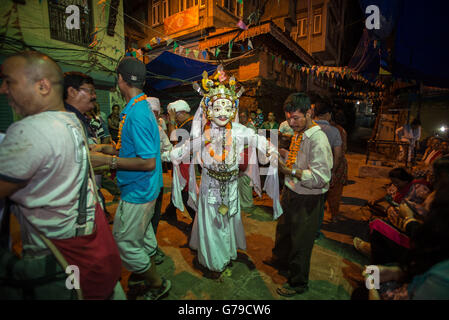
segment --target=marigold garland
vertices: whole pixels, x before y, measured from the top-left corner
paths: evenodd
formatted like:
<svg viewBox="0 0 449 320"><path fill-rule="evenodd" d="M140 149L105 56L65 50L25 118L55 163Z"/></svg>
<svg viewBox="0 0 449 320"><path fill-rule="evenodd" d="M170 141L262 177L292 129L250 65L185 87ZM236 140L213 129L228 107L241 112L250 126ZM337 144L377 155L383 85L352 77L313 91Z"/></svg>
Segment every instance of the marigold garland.
<svg viewBox="0 0 449 320"><path fill-rule="evenodd" d="M222 152L221 156L216 156L215 152L216 151L212 149L211 142L212 142L210 130L211 130L210 121L206 124L204 132L205 132L205 146L208 150L210 156L216 160L218 162L224 162L229 153L229 151L232 145L232 126L230 122L227 123L225 128L226 132L225 137L226 137L225 141L225 145Z"/></svg>
<svg viewBox="0 0 449 320"><path fill-rule="evenodd" d="M190 117L186 120L180 125L178 125L180 126L176 125L176 129L181 128L188 122L191 120L193 120L194 117L192 116Z"/></svg>
<svg viewBox="0 0 449 320"><path fill-rule="evenodd" d="M116 145L116 150L120 150L121 148L121 138L122 132L126 117L126 114L124 114L122 119L120 122L118 136L118 141ZM137 103L143 101L144 99L145 101L147 97L144 93L144 95L134 100L133 104L129 107L131 108Z"/></svg>
<svg viewBox="0 0 449 320"><path fill-rule="evenodd" d="M300 150L300 145L302 141L303 135L305 131L305 130L299 134L295 134L292 138L291 144L290 144L288 157L286 162L286 166L291 169L296 162L297 156ZM313 121L311 126L308 128L306 130L311 128L318 125L317 124L317 123Z"/></svg>

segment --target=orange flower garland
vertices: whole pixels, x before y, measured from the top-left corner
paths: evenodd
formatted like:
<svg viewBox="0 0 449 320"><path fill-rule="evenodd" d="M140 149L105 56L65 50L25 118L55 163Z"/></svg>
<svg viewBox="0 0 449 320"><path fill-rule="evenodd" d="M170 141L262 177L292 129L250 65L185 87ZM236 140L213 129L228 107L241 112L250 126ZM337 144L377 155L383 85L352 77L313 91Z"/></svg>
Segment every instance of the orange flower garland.
<svg viewBox="0 0 449 320"><path fill-rule="evenodd" d="M124 113L123 118L120 122L118 136L118 141L116 145L116 150L120 150L121 148L121 140L122 130L125 122L126 116ZM147 97L144 93L144 95L134 100L133 104L129 107L131 108L137 103L143 101L144 99L145 101Z"/></svg>
<svg viewBox="0 0 449 320"><path fill-rule="evenodd" d="M299 134L295 134L292 138L291 144L290 144L288 157L286 162L286 166L291 169L292 169L293 164L297 163L296 162L297 156L300 150L300 145L302 141L303 135L305 131L305 130ZM312 127L317 126L316 122L311 122L313 123L311 127L307 128L306 130Z"/></svg>
<svg viewBox="0 0 449 320"><path fill-rule="evenodd" d="M179 125L176 125L176 129L181 128L185 125L183 124L185 124L191 120L193 120L194 117L192 116L190 117L182 123L182 124L178 126Z"/></svg>
<svg viewBox="0 0 449 320"><path fill-rule="evenodd" d="M212 149L211 144L210 127L210 122L208 122L205 127L205 145L209 152L209 155L213 158L218 162L224 162L229 153L229 149L231 148L232 144L232 126L230 122L227 123L225 128L226 132L225 137L226 135L225 146L226 146L223 151L221 156L220 157L216 156L215 151Z"/></svg>

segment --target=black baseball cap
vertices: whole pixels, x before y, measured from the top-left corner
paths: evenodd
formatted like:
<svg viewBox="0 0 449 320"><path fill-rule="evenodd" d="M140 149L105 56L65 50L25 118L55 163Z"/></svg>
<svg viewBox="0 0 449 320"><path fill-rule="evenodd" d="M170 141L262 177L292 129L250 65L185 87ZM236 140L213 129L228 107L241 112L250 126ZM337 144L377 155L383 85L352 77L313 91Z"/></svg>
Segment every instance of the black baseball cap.
<svg viewBox="0 0 449 320"><path fill-rule="evenodd" d="M146 69L145 64L141 61L133 57L124 57L119 61L117 68L117 73L122 75L122 77L127 83L136 87L141 87L145 80L146 73Z"/></svg>

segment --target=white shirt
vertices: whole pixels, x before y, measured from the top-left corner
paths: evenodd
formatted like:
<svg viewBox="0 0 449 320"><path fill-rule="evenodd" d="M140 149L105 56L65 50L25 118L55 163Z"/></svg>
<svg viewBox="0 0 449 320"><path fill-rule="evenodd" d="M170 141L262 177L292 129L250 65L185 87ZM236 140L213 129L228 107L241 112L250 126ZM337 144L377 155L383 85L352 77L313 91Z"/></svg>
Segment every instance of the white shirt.
<svg viewBox="0 0 449 320"><path fill-rule="evenodd" d="M158 121L159 126L164 130L162 131L167 131L167 126L165 120L163 118L159 118Z"/></svg>
<svg viewBox="0 0 449 320"><path fill-rule="evenodd" d="M49 238L65 239L75 236L76 230L76 221L78 214L78 203L80 188L85 174L87 151L84 143L81 124L74 113L66 112L46 111L26 118L13 124L8 128L5 139L0 145L0 179L17 183L26 182L26 186L13 193L10 198L14 203L12 211L16 216L20 225L24 254L37 255L45 255L51 253L40 239L33 226ZM93 185L90 179L87 197L88 224L93 223L95 210L94 201Z"/></svg>
<svg viewBox="0 0 449 320"><path fill-rule="evenodd" d="M173 148L173 146L170 141L167 135L161 126L159 125L158 127L161 141L160 144L161 160L164 162L171 162L170 157L170 152Z"/></svg>
<svg viewBox="0 0 449 320"><path fill-rule="evenodd" d="M285 185L293 191L301 195L322 194L328 191L331 178L331 172L333 165L332 151L328 139L326 135L319 126L315 126L308 129L304 132L299 151L293 168L299 169L303 170L301 180L291 176L285 176Z"/></svg>

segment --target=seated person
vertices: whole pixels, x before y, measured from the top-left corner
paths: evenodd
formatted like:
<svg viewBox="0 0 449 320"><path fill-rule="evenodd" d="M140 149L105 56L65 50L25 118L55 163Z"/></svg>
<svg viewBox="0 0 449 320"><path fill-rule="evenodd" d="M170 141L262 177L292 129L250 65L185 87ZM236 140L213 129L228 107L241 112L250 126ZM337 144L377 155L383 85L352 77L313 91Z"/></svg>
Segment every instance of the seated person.
<svg viewBox="0 0 449 320"><path fill-rule="evenodd" d="M445 300L449 299L449 221L447 213L447 209L449 205L447 194L449 193L448 185L442 186L440 182L433 202L430 211L423 224L418 227L411 238L411 248L407 253L404 258L398 265L390 266L386 266L382 265L378 266L379 270L379 278L380 286L379 290L373 289L370 290L368 296L370 300ZM445 162L449 162L448 157ZM447 181L447 171L446 173L446 183Z"/></svg>
<svg viewBox="0 0 449 320"><path fill-rule="evenodd" d="M375 215L386 216L388 208L392 206L398 206L404 198L416 198L419 194L422 200L422 192L427 192L428 182L423 179L416 179L403 168L396 168L389 171L389 176L391 183L387 189L387 194L381 198L376 200L370 200L367 204ZM387 202L387 206L380 205L381 202ZM422 202L420 199L418 202Z"/></svg>
<svg viewBox="0 0 449 320"><path fill-rule="evenodd" d="M397 257L410 247L407 230L407 224L412 221L422 222L429 209L433 196L429 196L431 191L429 182L422 180L413 180L413 178L404 168L394 168L389 174L392 183L397 189L394 195L388 195L385 197L389 204L383 219L375 219L369 223L370 231L370 243L366 242L356 236L353 242L356 249L371 258L374 263L384 263L392 261L396 261Z"/></svg>

